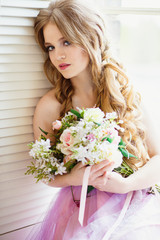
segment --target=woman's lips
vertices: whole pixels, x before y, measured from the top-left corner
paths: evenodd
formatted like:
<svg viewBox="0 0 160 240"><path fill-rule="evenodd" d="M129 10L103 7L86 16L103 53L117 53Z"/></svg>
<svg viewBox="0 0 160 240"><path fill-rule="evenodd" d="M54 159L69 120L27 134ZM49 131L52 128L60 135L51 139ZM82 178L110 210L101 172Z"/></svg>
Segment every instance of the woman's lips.
<svg viewBox="0 0 160 240"><path fill-rule="evenodd" d="M70 66L70 64L64 63L63 63L59 65L59 67L61 70L65 70L66 68Z"/></svg>

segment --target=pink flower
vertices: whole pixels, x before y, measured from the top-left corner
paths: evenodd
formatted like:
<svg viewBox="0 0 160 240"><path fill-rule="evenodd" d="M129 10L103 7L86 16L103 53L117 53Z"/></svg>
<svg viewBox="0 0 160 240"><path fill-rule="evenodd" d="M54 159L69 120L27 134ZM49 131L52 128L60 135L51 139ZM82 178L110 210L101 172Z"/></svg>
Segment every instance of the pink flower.
<svg viewBox="0 0 160 240"><path fill-rule="evenodd" d="M87 139L91 141L93 141L95 138L94 134L90 134L86 136Z"/></svg>
<svg viewBox="0 0 160 240"><path fill-rule="evenodd" d="M58 130L60 129L62 125L61 121L57 120L53 122L52 123L52 129L55 130L55 129Z"/></svg>
<svg viewBox="0 0 160 240"><path fill-rule="evenodd" d="M73 145L74 141L74 139L72 135L71 134L71 133L69 129L65 129L60 138L60 141L63 143L64 147L69 147Z"/></svg>

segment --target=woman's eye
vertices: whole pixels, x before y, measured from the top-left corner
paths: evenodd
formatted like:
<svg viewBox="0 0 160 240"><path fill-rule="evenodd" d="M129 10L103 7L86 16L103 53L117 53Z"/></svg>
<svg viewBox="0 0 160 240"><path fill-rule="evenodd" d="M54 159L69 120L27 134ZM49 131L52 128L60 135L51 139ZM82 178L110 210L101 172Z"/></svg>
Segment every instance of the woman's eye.
<svg viewBox="0 0 160 240"><path fill-rule="evenodd" d="M64 45L66 46L70 46L68 45L72 44L68 41L64 41Z"/></svg>
<svg viewBox="0 0 160 240"><path fill-rule="evenodd" d="M55 48L52 46L48 46L47 49L48 52L53 50Z"/></svg>

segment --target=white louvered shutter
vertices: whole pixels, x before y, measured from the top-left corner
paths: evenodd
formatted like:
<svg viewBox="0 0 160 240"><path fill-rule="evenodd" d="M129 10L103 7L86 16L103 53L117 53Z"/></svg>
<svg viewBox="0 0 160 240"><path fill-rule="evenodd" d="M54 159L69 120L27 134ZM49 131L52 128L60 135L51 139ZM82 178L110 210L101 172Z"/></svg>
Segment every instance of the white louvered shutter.
<svg viewBox="0 0 160 240"><path fill-rule="evenodd" d="M54 189L48 187L42 183L36 184L32 176L25 176L26 167L30 162L27 144L33 140L32 120L35 107L40 97L46 93L51 86L47 80L43 73L43 57L40 50L35 41L33 28L34 18L37 14L39 9L47 6L49 2L43 1L1 0L0 17L0 234L3 234L33 224L38 220L45 210L50 200L54 193Z"/></svg>

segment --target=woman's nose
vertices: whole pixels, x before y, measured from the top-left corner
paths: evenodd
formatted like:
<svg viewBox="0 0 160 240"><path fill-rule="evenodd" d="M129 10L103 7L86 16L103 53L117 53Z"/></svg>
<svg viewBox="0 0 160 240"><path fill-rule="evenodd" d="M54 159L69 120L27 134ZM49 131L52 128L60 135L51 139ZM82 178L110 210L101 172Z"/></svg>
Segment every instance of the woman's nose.
<svg viewBox="0 0 160 240"><path fill-rule="evenodd" d="M64 52L60 50L57 50L56 55L56 59L59 61L66 58L66 57Z"/></svg>

